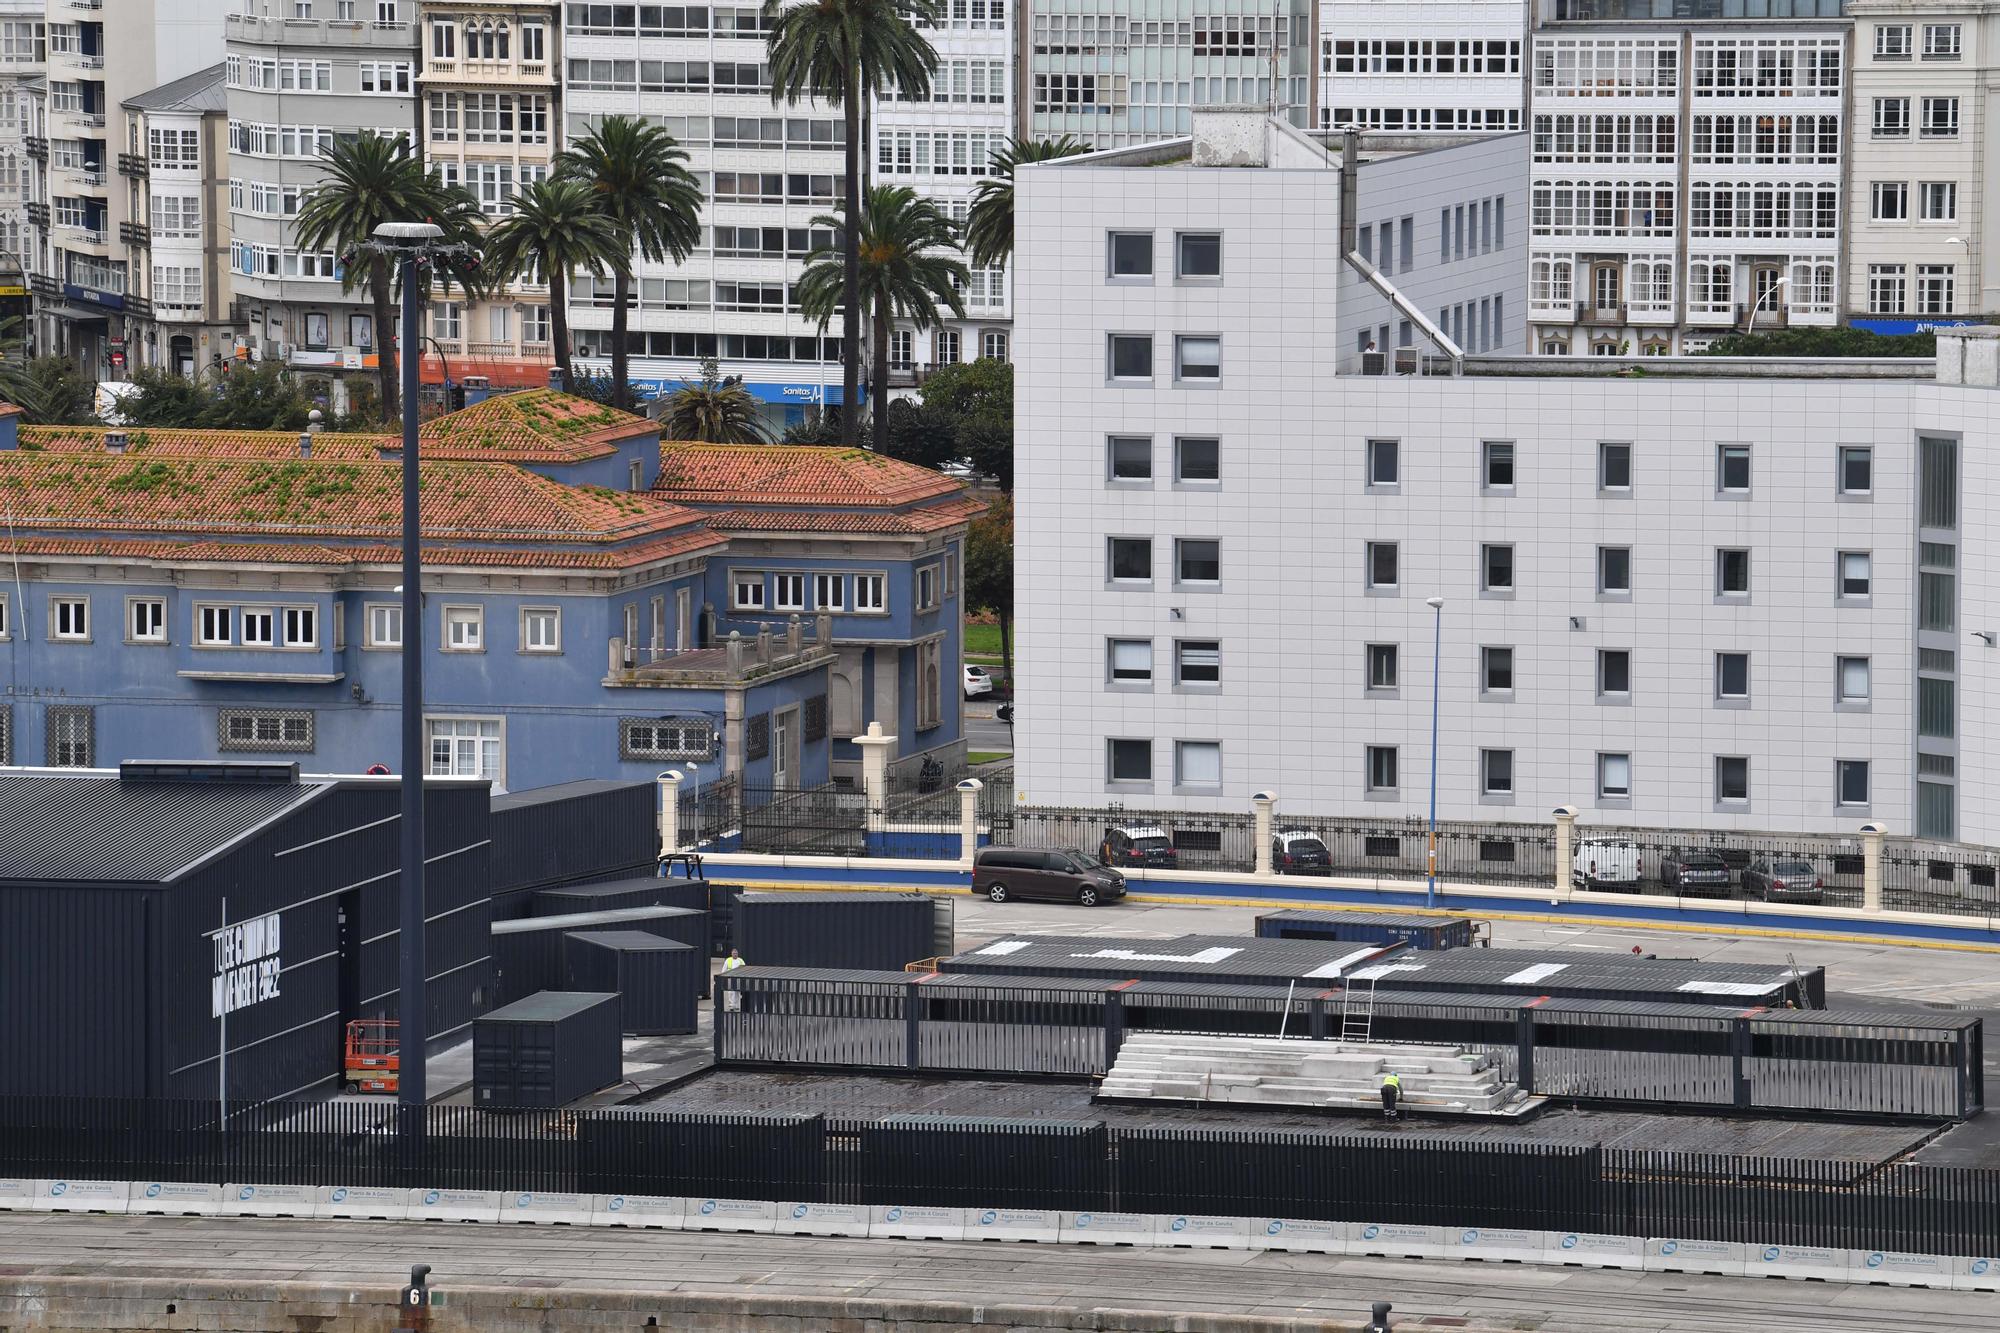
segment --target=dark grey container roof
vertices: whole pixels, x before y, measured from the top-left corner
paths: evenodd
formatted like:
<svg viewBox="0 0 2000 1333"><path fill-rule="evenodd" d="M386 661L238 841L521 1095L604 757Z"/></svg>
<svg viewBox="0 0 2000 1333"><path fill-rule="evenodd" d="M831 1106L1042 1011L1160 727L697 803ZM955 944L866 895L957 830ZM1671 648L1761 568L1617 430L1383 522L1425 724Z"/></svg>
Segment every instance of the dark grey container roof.
<svg viewBox="0 0 2000 1333"><path fill-rule="evenodd" d="M1261 913L1255 918L1259 921L1295 921L1306 924L1336 923L1346 925L1432 930L1465 922L1468 918L1340 911L1288 909Z"/></svg>
<svg viewBox="0 0 2000 1333"><path fill-rule="evenodd" d="M561 1020L601 1004L618 1004L620 997L614 992L584 992L542 991L490 1012L474 1021L482 1023L542 1023Z"/></svg>
<svg viewBox="0 0 2000 1333"><path fill-rule="evenodd" d="M497 795L492 798L491 809L501 810L568 800L608 791L653 784L643 782L621 781L605 779L585 779L560 784Z"/></svg>
<svg viewBox="0 0 2000 1333"><path fill-rule="evenodd" d="M642 890L672 885L703 884L705 880L689 880L677 877L671 879L659 876L636 876L621 879L577 884L558 884L537 891L542 894L565 897L603 897L616 896Z"/></svg>
<svg viewBox="0 0 2000 1333"><path fill-rule="evenodd" d="M251 785L125 781L110 773L66 774L32 772L0 774L0 880L168 883L222 849L316 799L334 787L333 783Z"/></svg>
<svg viewBox="0 0 2000 1333"><path fill-rule="evenodd" d="M698 909L657 906L641 906L517 919L492 923L490 933L499 935L553 931L573 931L595 927L607 927L630 922L679 918L703 915Z"/></svg>
<svg viewBox="0 0 2000 1333"><path fill-rule="evenodd" d="M692 950L691 945L635 930L602 930L598 931L574 931L569 934L569 939L625 952L642 952Z"/></svg>
<svg viewBox="0 0 2000 1333"><path fill-rule="evenodd" d="M831 903L835 902L856 903L895 901L906 901L912 899L930 900L932 895L916 892L857 891L853 892L821 891L753 890L739 894L739 901L754 902L781 901L794 903L811 902Z"/></svg>

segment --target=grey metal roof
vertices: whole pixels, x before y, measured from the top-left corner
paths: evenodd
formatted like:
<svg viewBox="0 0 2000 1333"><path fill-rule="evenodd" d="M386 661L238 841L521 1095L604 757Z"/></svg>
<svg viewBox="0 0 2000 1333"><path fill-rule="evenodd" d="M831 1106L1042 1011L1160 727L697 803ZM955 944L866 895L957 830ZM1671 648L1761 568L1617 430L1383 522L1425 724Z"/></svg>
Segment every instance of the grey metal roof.
<svg viewBox="0 0 2000 1333"><path fill-rule="evenodd" d="M624 952L665 952L689 950L694 946L636 930L603 930L599 931L571 931L566 938Z"/></svg>
<svg viewBox="0 0 2000 1333"><path fill-rule="evenodd" d="M617 1004L620 996L614 992L541 991L495 1010L475 1020L479 1023L536 1023L557 1021L606 1003Z"/></svg>
<svg viewBox="0 0 2000 1333"><path fill-rule="evenodd" d="M0 772L0 880L168 883L205 858L332 789L332 783L249 785L185 783L126 783L114 774L96 773Z"/></svg>
<svg viewBox="0 0 2000 1333"><path fill-rule="evenodd" d="M121 105L128 109L198 113L221 112L227 109L225 86L225 64L220 63L170 82L125 100Z"/></svg>
<svg viewBox="0 0 2000 1333"><path fill-rule="evenodd" d="M1433 916L1298 909L1290 909L1261 913L1255 918L1259 922L1268 921L1291 922L1309 925L1335 924L1348 926L1381 927L1432 930L1456 924L1466 918Z"/></svg>
<svg viewBox="0 0 2000 1333"><path fill-rule="evenodd" d="M643 921L690 917L703 914L694 909L659 906L643 906L533 917L491 923L490 934L505 935L555 931L559 932Z"/></svg>
<svg viewBox="0 0 2000 1333"><path fill-rule="evenodd" d="M636 786L652 786L649 782L600 779L586 779L520 791L494 795L490 807L496 811L574 799L607 791L626 789Z"/></svg>

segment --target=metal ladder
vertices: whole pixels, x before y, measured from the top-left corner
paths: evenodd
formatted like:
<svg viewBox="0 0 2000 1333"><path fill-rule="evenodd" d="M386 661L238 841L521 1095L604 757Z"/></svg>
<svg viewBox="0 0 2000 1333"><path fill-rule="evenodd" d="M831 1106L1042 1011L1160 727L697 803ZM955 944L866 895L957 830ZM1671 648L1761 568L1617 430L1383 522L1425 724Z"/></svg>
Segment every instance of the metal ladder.
<svg viewBox="0 0 2000 1333"><path fill-rule="evenodd" d="M1793 954L1788 952L1786 958L1799 998L1797 1007L1804 1009L1810 1007L1807 996L1805 980Z"/></svg>
<svg viewBox="0 0 2000 1333"><path fill-rule="evenodd" d="M1369 1044L1372 1039L1372 1020L1374 1011L1376 983L1373 976L1362 980L1350 980L1344 991L1341 1018L1341 1040L1345 1043Z"/></svg>

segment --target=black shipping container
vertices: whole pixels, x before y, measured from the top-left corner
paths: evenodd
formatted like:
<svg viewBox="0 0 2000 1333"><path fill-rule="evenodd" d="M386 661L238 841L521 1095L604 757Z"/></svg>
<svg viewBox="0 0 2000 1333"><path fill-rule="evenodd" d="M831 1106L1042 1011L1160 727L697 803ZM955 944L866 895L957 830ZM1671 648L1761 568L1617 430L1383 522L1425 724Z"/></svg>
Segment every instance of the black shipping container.
<svg viewBox="0 0 2000 1333"><path fill-rule="evenodd" d="M747 963L768 966L896 970L909 963L937 956L940 915L950 921L950 901L917 893L743 892L734 905L734 944Z"/></svg>
<svg viewBox="0 0 2000 1333"><path fill-rule="evenodd" d="M1430 951L1466 947L1473 943L1476 923L1472 919L1293 910L1266 913L1256 918L1256 935L1261 938L1284 939L1315 939L1374 944L1404 944L1414 949Z"/></svg>
<svg viewBox="0 0 2000 1333"><path fill-rule="evenodd" d="M659 845L656 783L586 780L497 796L491 799L491 868L497 918L514 916L507 899L517 893L553 885L644 873L655 864Z"/></svg>
<svg viewBox="0 0 2000 1333"><path fill-rule="evenodd" d="M544 991L478 1018L474 1025L474 1105L496 1109L560 1107L622 1080L622 1049L619 996L609 993Z"/></svg>
<svg viewBox="0 0 2000 1333"><path fill-rule="evenodd" d="M567 933L579 930L631 929L705 950L707 935L706 914L686 908L653 906L623 908L558 916L532 917L494 923L491 929L491 951L494 967L494 983L503 1002L516 1001L540 991L559 989L564 985L562 938Z"/></svg>
<svg viewBox="0 0 2000 1333"><path fill-rule="evenodd" d="M708 911L708 886L705 880L668 879L654 874L587 883L572 884L540 890L533 895L531 914L535 916L562 915L632 906L665 906Z"/></svg>
<svg viewBox="0 0 2000 1333"><path fill-rule="evenodd" d="M734 926L736 902L746 890L742 885L705 881L711 936L711 949L714 957L725 957L736 942Z"/></svg>
<svg viewBox="0 0 2000 1333"><path fill-rule="evenodd" d="M690 1034L697 1030L697 998L705 989L710 961L704 950L634 930L574 931L562 937L566 986L573 991L613 991L620 996L621 1031L628 1035Z"/></svg>

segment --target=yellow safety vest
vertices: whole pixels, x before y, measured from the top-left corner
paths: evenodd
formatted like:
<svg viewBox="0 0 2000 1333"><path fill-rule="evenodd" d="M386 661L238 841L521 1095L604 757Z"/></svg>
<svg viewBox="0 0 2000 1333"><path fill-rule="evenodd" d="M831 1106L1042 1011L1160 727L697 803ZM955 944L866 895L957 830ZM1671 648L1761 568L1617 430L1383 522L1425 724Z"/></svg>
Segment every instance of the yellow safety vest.
<svg viewBox="0 0 2000 1333"><path fill-rule="evenodd" d="M723 971L731 971L745 966L745 961L739 957L733 956L725 960L723 967Z"/></svg>
<svg viewBox="0 0 2000 1333"><path fill-rule="evenodd" d="M1400 1080L1399 1075L1392 1073L1384 1078L1383 1085L1385 1088L1392 1087L1400 1089Z"/></svg>

